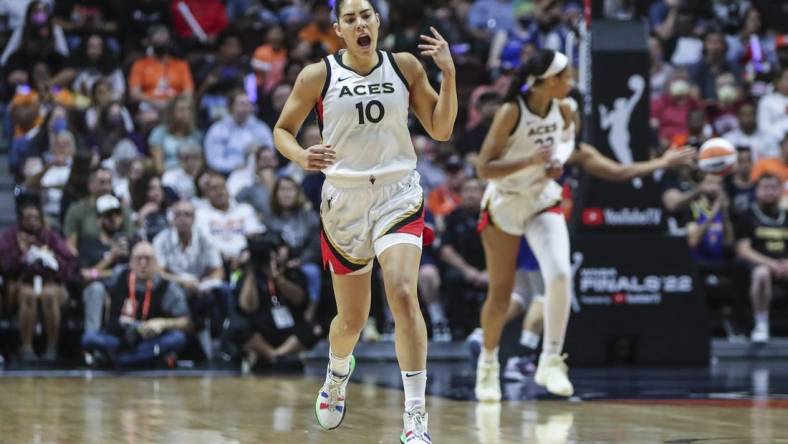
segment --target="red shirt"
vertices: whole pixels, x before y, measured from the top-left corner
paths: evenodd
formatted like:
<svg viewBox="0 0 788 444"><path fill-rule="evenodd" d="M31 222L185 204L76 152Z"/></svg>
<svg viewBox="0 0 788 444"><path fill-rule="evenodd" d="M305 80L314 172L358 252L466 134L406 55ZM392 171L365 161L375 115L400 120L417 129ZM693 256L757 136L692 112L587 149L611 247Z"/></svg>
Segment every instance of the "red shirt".
<svg viewBox="0 0 788 444"><path fill-rule="evenodd" d="M691 97L680 101L675 100L667 94L666 94L652 101L651 113L651 117L658 121L658 133L660 141L670 141L677 135L683 134L688 132L687 123L687 116L691 110L699 108L700 104L697 100Z"/></svg>
<svg viewBox="0 0 788 444"><path fill-rule="evenodd" d="M173 0L171 4L172 13L174 20L174 28L178 36L182 38L193 38L195 37L187 22L178 7L179 3L184 3L189 9L199 25L208 37L216 36L222 32L228 25L228 21L224 4L218 0Z"/></svg>

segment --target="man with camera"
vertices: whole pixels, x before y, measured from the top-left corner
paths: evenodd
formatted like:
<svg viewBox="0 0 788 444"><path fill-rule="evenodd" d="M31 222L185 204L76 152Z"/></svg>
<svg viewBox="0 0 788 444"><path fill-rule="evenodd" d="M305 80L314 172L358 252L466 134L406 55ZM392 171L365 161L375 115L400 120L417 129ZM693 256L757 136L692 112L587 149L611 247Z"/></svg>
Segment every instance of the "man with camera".
<svg viewBox="0 0 788 444"><path fill-rule="evenodd" d="M304 320L304 312L308 304L306 279L300 269L287 267L290 251L277 232L264 233L248 238L248 248L250 259L243 269L243 275L238 281L235 292L238 307L231 316L226 332L231 343L246 355L245 366L253 367L259 357L267 364L275 364L280 357L312 347L316 343L321 332L320 327Z"/></svg>
<svg viewBox="0 0 788 444"><path fill-rule="evenodd" d="M186 346L186 330L190 328L190 317L188 305L183 290L174 283L165 279L158 273L153 246L148 241L141 241L132 248L129 268L117 274L109 290L111 300L108 324L104 331L96 332L86 332L83 338L83 349L100 353L111 362L121 367L136 366L161 360L170 367L174 366L176 354Z"/></svg>

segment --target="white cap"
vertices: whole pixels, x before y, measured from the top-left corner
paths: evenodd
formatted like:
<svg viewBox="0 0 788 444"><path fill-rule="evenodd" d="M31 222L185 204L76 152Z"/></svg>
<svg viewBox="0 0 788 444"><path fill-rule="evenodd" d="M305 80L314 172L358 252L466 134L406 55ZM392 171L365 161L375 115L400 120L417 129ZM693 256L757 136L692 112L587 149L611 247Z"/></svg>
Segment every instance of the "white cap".
<svg viewBox="0 0 788 444"><path fill-rule="evenodd" d="M121 210L120 201L114 196L110 194L106 194L97 198L96 203L96 209L98 214L101 215L114 210Z"/></svg>

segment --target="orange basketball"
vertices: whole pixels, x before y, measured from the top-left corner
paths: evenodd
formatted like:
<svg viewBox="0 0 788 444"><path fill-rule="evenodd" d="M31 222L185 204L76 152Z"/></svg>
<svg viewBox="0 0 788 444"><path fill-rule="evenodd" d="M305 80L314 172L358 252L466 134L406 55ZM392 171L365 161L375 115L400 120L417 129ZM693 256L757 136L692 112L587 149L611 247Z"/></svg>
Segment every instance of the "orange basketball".
<svg viewBox="0 0 788 444"><path fill-rule="evenodd" d="M727 175L731 173L737 161L737 152L734 146L728 140L721 138L711 138L704 143L701 147L698 156L698 167L704 172L722 175Z"/></svg>

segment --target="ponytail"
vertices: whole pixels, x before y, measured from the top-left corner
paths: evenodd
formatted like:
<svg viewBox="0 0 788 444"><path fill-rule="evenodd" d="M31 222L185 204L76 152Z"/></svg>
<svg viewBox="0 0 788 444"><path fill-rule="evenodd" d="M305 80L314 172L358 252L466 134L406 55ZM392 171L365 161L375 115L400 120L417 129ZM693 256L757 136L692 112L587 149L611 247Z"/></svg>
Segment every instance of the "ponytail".
<svg viewBox="0 0 788 444"><path fill-rule="evenodd" d="M515 73L506 95L504 97L504 101L515 101L517 97L524 93L529 89L539 84L545 79L558 74L564 70L568 64L566 56L553 50L546 49L542 49L530 57Z"/></svg>

